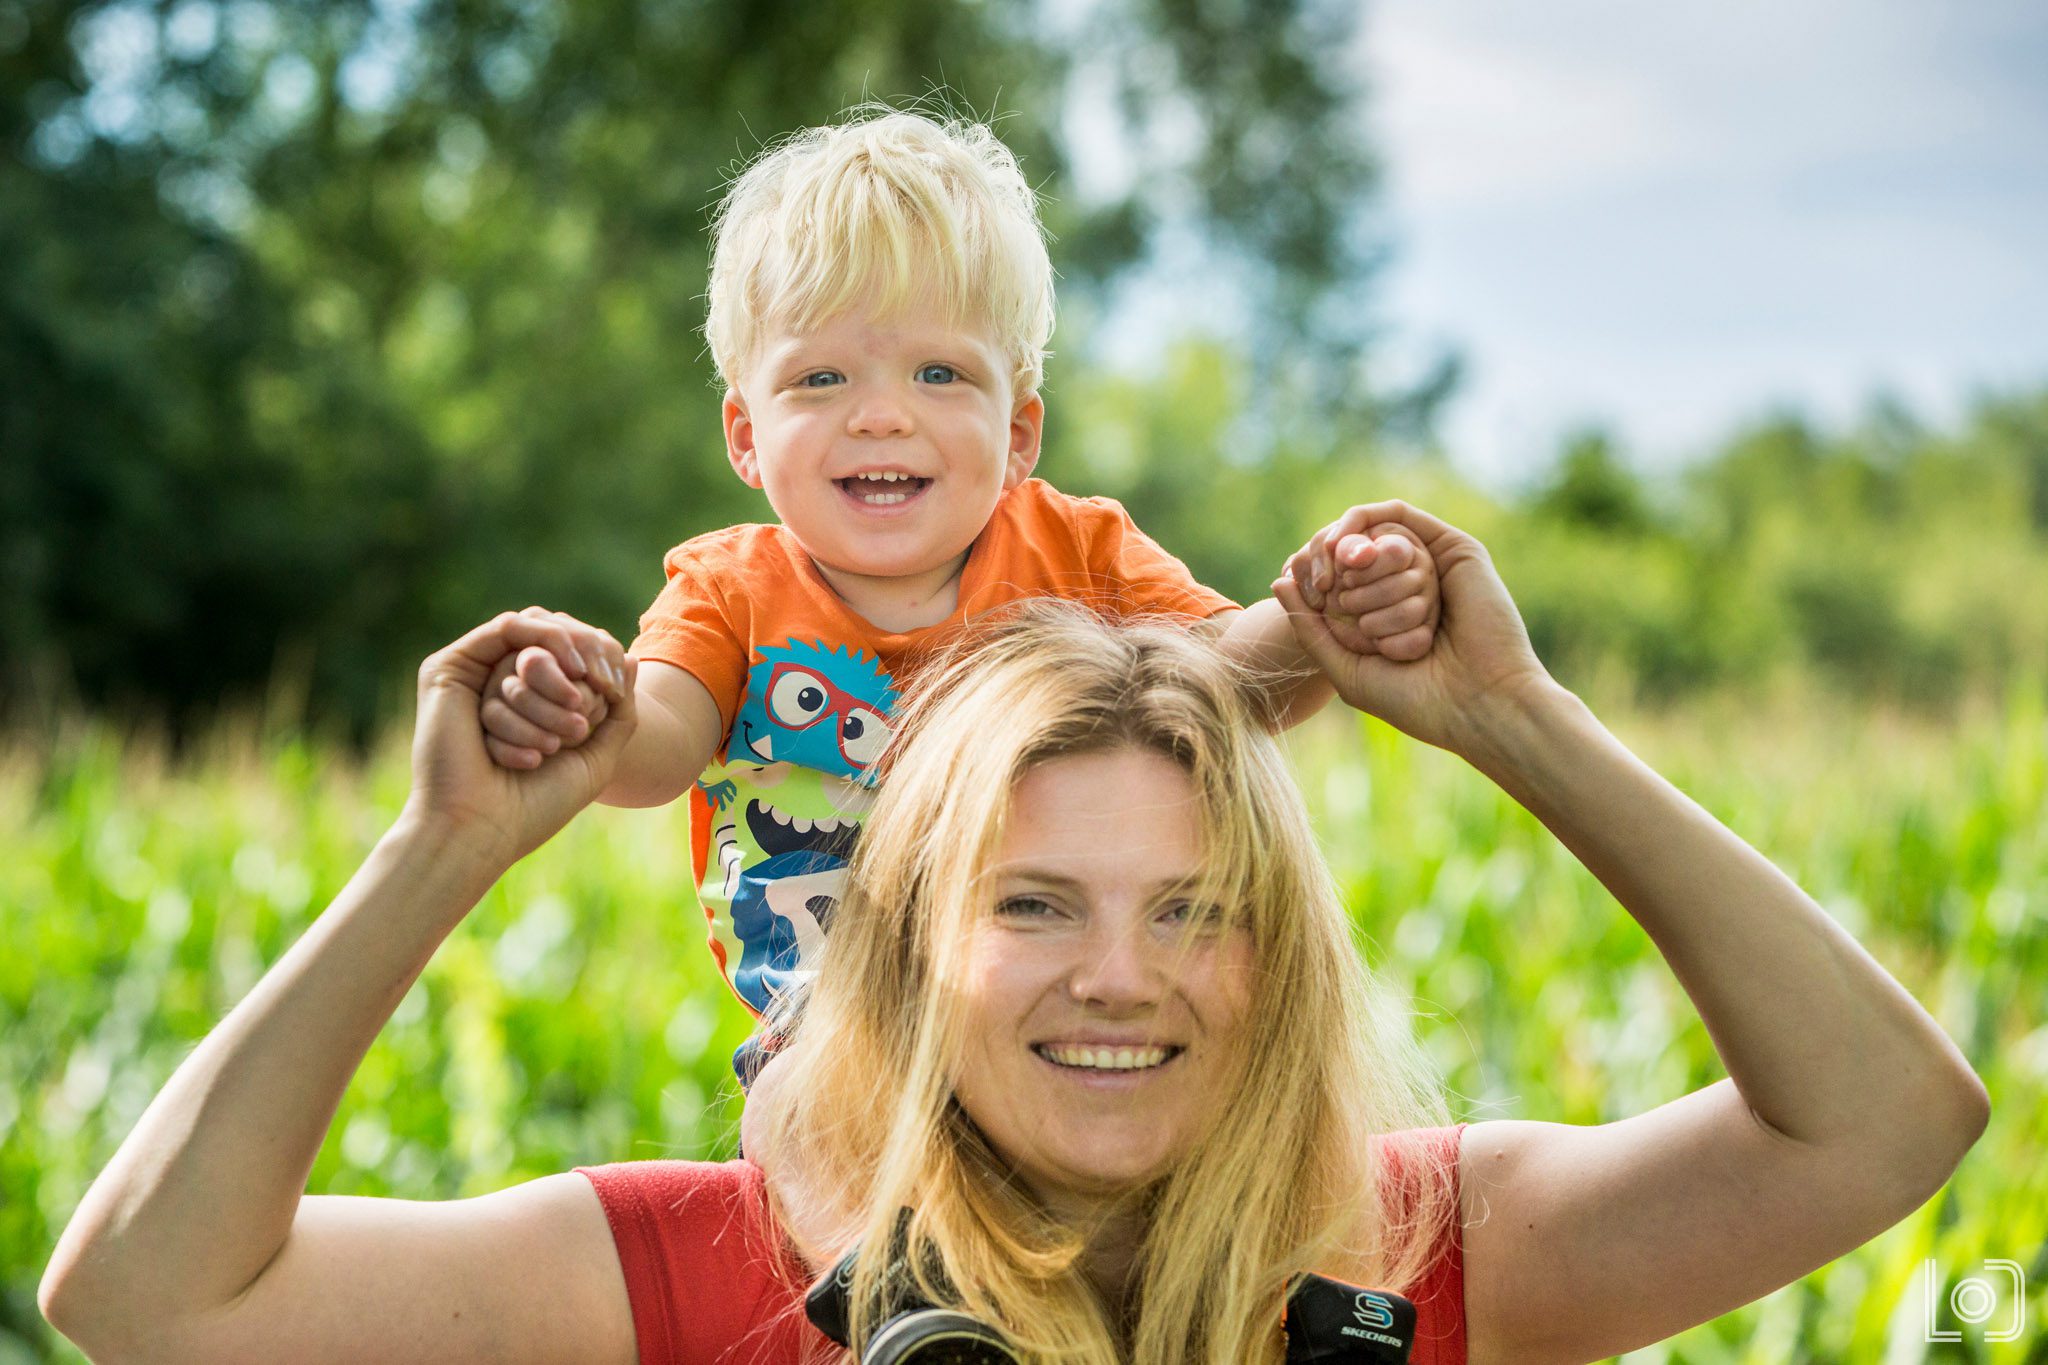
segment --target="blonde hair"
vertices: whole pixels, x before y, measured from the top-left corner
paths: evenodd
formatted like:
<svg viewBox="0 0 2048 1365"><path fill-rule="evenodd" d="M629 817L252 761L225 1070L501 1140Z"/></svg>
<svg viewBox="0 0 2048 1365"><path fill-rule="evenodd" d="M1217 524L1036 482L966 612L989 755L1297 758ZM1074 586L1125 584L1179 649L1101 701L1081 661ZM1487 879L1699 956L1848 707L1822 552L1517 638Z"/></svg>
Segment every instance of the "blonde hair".
<svg viewBox="0 0 2048 1365"><path fill-rule="evenodd" d="M907 1262L926 1294L1000 1325L1029 1360L1250 1363L1281 1359L1280 1308L1288 1280L1305 1269L1395 1289L1412 1287L1433 1259L1454 1213L1455 1188L1441 1153L1405 1154L1388 1173L1374 1135L1442 1122L1443 1104L1398 1009L1370 981L1282 753L1249 712L1240 681L1212 648L1173 624L1110 624L1069 603L1032 602L931 661L901 711L882 789L863 834L811 991L756 1118L764 1149L780 1154L775 1193L781 1222L815 1262L907 1237ZM1011 1175L952 1098L952 1077L965 1049L966 1013L957 984L974 930L994 909L984 876L1000 849L1016 781L1037 763L1123 747L1166 754L1187 773L1201 812L1206 888L1252 937L1255 985L1224 1102L1175 1168L1139 1196L1147 1224L1128 1310L1105 1304L1077 1268L1087 1230L1057 1225ZM852 1290L859 1331L873 1330L884 1256L866 1255Z"/></svg>
<svg viewBox="0 0 2048 1365"><path fill-rule="evenodd" d="M1052 273L1035 199L1008 147L984 124L869 104L854 111L840 124L801 130L768 149L733 181L714 218L707 338L722 381L735 388L766 327L780 324L804 331L863 303L889 314L916 299L931 299L951 322L986 327L1012 366L1013 392L1020 397L1038 389L1054 320Z"/></svg>

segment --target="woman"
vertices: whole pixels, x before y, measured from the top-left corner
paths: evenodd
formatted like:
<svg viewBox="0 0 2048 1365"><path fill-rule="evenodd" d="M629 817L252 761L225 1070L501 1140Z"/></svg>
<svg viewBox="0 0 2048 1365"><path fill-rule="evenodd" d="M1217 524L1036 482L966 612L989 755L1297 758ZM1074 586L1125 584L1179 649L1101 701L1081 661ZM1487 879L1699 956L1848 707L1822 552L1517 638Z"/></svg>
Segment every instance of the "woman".
<svg viewBox="0 0 2048 1365"><path fill-rule="evenodd" d="M587 745L526 774L491 766L476 727L477 696L497 659L526 644L593 648L550 620L501 617L424 665L413 793L399 822L326 914L180 1068L83 1201L43 1280L44 1312L99 1360L523 1360L786 1359L795 1285L850 1244L884 1245L909 1206L916 1265L1031 1346L1075 1346L1077 1359L1276 1359L1277 1290L1303 1268L1427 1291L1462 1277L1462 1292L1430 1309L1440 1360L1590 1360L1661 1338L1776 1288L1887 1227L1937 1189L1986 1122L1984 1090L1931 1018L1773 866L1638 762L1542 670L1483 546L1415 508L1381 503L1343 527L1397 519L1426 542L1442 574L1443 615L1432 654L1412 665L1356 654L1345 618L1378 604L1322 597L1328 558L1363 559L1364 537L1332 534L1276 592L1344 700L1467 758L1543 819L1645 927L1698 1007L1732 1077L1643 1115L1590 1129L1520 1121L1470 1124L1460 1142L1368 1136L1427 1121L1402 1050L1376 1018L1284 771L1197 650L1180 637L1063 625L998 639L935 687L907 727L812 998L758 1117L773 1193L747 1168L658 1163L567 1174L453 1204L301 1197L306 1173L354 1066L435 948L495 877L592 799L633 722L631 666L590 670L612 711ZM665 1179L711 1195L725 1217L682 1225L645 1194ZM1069 649L1031 695L986 684L1032 670L1065 630ZM754 1267L753 1299L733 1309L734 1283L688 1284L687 1271ZM1085 709L1105 656L1136 679ZM799 1260L772 1273L784 1237ZM652 1266L661 1246L688 1263Z"/></svg>

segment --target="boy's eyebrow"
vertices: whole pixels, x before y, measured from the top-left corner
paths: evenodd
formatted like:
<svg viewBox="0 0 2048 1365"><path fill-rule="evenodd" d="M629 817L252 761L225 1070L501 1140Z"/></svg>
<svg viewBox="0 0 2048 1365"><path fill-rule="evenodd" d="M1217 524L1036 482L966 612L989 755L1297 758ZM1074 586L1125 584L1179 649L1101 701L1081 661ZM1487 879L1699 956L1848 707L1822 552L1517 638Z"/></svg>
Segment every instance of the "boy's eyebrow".
<svg viewBox="0 0 2048 1365"><path fill-rule="evenodd" d="M782 343L766 351L761 359L770 368L778 368L789 363L807 347L812 344L814 339L807 337L796 337Z"/></svg>

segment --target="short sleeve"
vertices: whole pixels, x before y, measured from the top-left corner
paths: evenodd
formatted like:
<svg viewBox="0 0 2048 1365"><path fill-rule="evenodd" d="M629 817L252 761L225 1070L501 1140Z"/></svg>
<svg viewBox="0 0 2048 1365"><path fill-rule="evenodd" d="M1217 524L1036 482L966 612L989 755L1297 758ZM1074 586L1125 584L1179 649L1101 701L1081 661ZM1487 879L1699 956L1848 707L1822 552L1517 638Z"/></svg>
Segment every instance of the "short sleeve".
<svg viewBox="0 0 2048 1365"><path fill-rule="evenodd" d="M804 1319L795 1268L784 1258L767 1205L761 1170L746 1161L720 1163L650 1160L576 1169L593 1184L611 1229L628 1292L641 1365L790 1365L831 1356L830 1344Z"/></svg>
<svg viewBox="0 0 2048 1365"><path fill-rule="evenodd" d="M1142 531L1118 501L1104 496L1067 499L1067 505L1093 576L1113 586L1118 614L1171 613L1205 619L1239 604L1198 582L1185 565Z"/></svg>
<svg viewBox="0 0 2048 1365"><path fill-rule="evenodd" d="M729 728L744 688L749 650L741 627L733 620L729 592L741 579L740 564L720 537L713 535L689 541L672 549L664 559L666 583L642 617L630 651L637 658L670 664L691 674L707 689L719 708L722 724Z"/></svg>
<svg viewBox="0 0 2048 1365"><path fill-rule="evenodd" d="M1435 1253L1419 1280L1402 1291L1417 1308L1417 1334L1410 1365L1465 1365L1467 1351L1459 1183L1460 1149L1464 1124L1451 1126L1400 1131L1376 1140L1382 1190L1393 1209L1406 1214L1428 1194L1447 1195L1451 1205Z"/></svg>

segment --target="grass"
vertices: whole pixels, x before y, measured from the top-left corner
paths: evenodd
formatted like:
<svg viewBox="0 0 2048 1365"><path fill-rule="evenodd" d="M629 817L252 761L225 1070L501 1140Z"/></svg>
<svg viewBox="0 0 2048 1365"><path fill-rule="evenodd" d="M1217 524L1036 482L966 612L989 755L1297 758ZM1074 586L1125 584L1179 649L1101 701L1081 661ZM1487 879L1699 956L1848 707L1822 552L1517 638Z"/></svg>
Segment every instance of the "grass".
<svg viewBox="0 0 2048 1365"><path fill-rule="evenodd" d="M2048 994L2048 722L2035 689L1944 723L1796 698L1764 704L1717 698L1677 713L1615 712L1609 722L1636 751L1792 874L1942 1021L1986 1080L1995 1106L1990 1129L1940 1196L1872 1243L1763 1301L1629 1358L1637 1362L2045 1360L2048 1348L2048 1027L2040 1005ZM171 1070L343 883L403 798L405 750L397 735L360 765L305 737L229 728L172 762L159 746L81 722L0 755L0 1208L0 1363L80 1359L40 1323L33 1291L53 1241L88 1184ZM746 1023L715 975L689 895L684 815L605 810L586 817L507 877L442 949L368 1055L313 1170L314 1190L434 1199L470 1195L584 1162L729 1151L736 1118L726 1062ZM1443 1070L1458 1118L1520 1117L1591 1123L1642 1111L1721 1075L1706 1033L1641 931L1538 824L1463 764L1367 720L1327 715L1291 749L1372 959L1417 998L1419 1031ZM1993 1256L2022 1263L2031 1292L2027 1333L2011 1344L1925 1345L1919 1270L1931 1257L1949 1289Z"/></svg>

